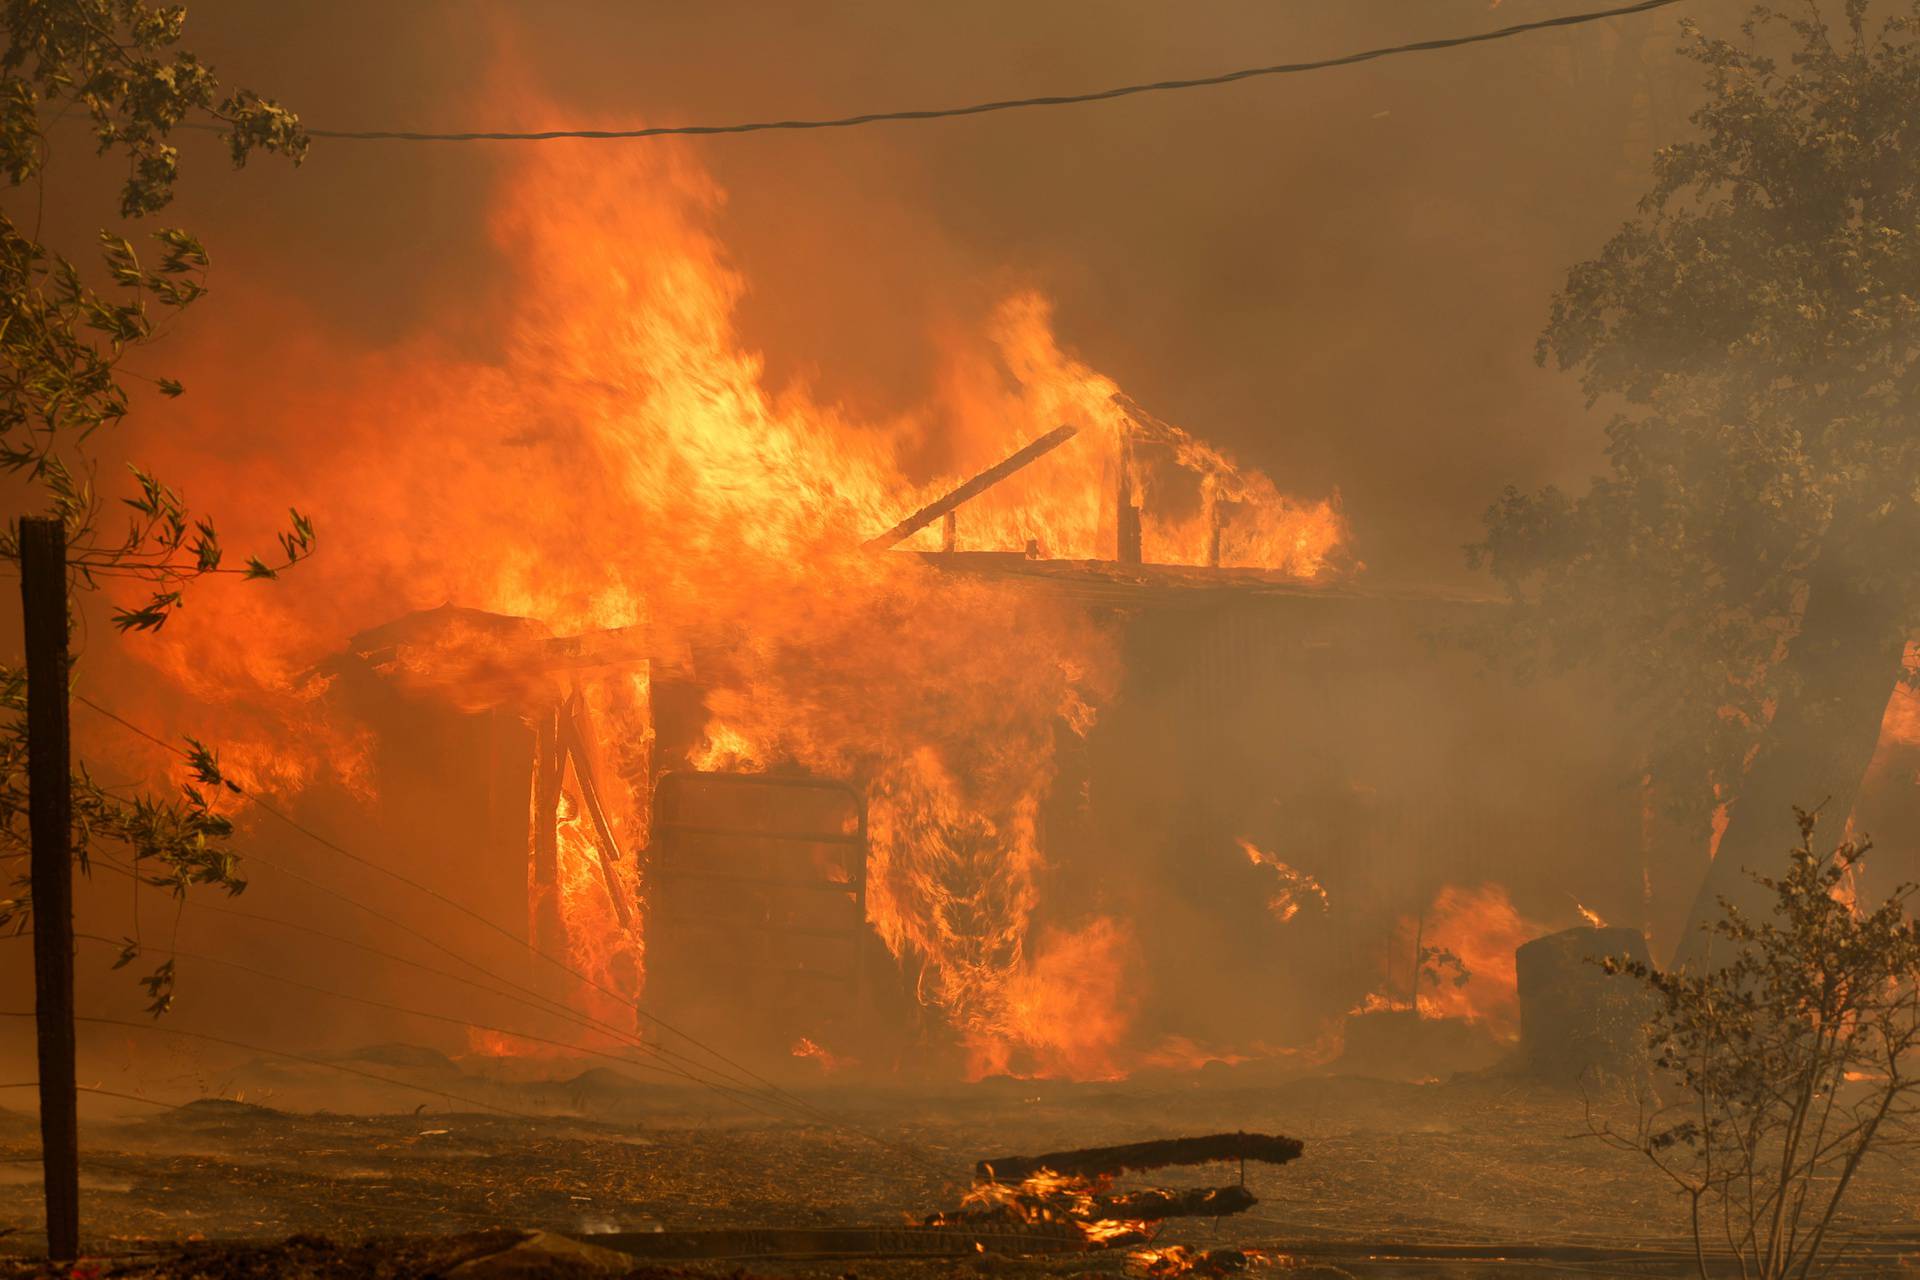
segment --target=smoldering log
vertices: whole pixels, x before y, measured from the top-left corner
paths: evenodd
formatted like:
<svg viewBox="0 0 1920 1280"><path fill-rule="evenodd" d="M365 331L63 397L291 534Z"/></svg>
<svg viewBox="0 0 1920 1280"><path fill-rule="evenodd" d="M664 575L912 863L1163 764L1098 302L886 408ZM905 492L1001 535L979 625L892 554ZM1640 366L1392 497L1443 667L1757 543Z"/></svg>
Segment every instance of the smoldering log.
<svg viewBox="0 0 1920 1280"><path fill-rule="evenodd" d="M883 550L893 546L962 505L988 488L1071 439L1078 432L1075 426L1064 425L1031 442L1006 458L901 521L888 531L867 541L864 545L868 550Z"/></svg>
<svg viewBox="0 0 1920 1280"><path fill-rule="evenodd" d="M975 1173L977 1181L1020 1182L1042 1171L1082 1178L1114 1176L1128 1171L1229 1161L1253 1161L1280 1166L1302 1156L1302 1141L1282 1136L1242 1133L1225 1133L1200 1137L1158 1140L1119 1146L1064 1151L1035 1156L1011 1155L977 1162Z"/></svg>
<svg viewBox="0 0 1920 1280"><path fill-rule="evenodd" d="M1240 1213L1258 1204L1257 1198L1246 1187L1234 1185L1216 1188L1163 1189L1152 1188L1108 1196L1096 1196L1093 1201L1094 1218L1103 1221L1155 1221L1184 1217L1222 1217Z"/></svg>
<svg viewBox="0 0 1920 1280"><path fill-rule="evenodd" d="M1257 1206L1258 1198L1244 1186L1174 1189L1149 1188L1082 1199L1071 1190L1053 1189L1020 1190L1014 1193L1014 1201L932 1214L922 1224L929 1227L1010 1222L1070 1222L1086 1225L1101 1223L1146 1223L1186 1217L1227 1217Z"/></svg>

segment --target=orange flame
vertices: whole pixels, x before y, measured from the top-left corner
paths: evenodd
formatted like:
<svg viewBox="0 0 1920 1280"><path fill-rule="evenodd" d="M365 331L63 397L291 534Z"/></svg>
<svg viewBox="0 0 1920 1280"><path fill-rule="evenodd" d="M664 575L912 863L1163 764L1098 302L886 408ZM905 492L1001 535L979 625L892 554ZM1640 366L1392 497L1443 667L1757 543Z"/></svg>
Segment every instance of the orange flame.
<svg viewBox="0 0 1920 1280"><path fill-rule="evenodd" d="M1515 950L1548 930L1526 919L1515 909L1505 889L1494 883L1470 888L1449 885L1441 889L1422 918L1402 917L1396 932L1396 952L1412 957L1417 937L1421 951L1418 1008L1424 1017L1455 1017L1481 1023L1498 1036L1513 1036L1518 1032L1518 1004ZM1359 1011L1406 1007L1404 990L1399 997L1372 995Z"/></svg>
<svg viewBox="0 0 1920 1280"><path fill-rule="evenodd" d="M865 553L861 541L1018 445L1064 421L1081 436L960 510L960 548L1039 547L1057 558L1109 555L1108 497L1123 469L1141 506L1147 560L1261 566L1309 580L1344 572L1346 528L1336 500L1294 501L1265 476L1187 434L1126 408L1117 384L1061 349L1043 297L1014 293L976 334L949 339L940 404L881 423L853 422L800 387L773 389L733 328L745 284L710 226L724 194L686 149L549 146L514 153L490 215L505 303L462 339L429 333L374 352L356 350L275 301L248 299L183 353L190 396L152 412L160 434L138 442L162 471L227 502L231 541L268 530L289 500L314 513L323 551L277 591L214 584L140 658L161 668L180 699L224 712L227 757L253 786L292 791L313 781L316 750L337 776L371 795L365 730L332 714L305 672L351 629L445 603L542 622L556 635L614 627L643 631L654 650L722 655L698 671L711 721L694 768L789 766L866 782L872 803L869 917L893 954L922 971L921 992L955 1027L974 1071L1113 1076L1132 1025L1136 949L1126 920L1048 921L1039 898L1037 808L1052 776L1055 722L1085 733L1117 684L1115 644L1105 625L1064 601L938 572L913 555ZM645 843L649 767L608 769L597 778L626 854L610 873L577 776L564 783L555 893L570 962L623 999L641 990L645 942L616 916L611 896L635 892L635 858ZM646 736L646 669L552 686L470 636L390 673L413 693L472 709L580 693L616 750ZM952 475L907 475L898 460L925 455L936 434ZM287 395L287 370L325 370Z"/></svg>

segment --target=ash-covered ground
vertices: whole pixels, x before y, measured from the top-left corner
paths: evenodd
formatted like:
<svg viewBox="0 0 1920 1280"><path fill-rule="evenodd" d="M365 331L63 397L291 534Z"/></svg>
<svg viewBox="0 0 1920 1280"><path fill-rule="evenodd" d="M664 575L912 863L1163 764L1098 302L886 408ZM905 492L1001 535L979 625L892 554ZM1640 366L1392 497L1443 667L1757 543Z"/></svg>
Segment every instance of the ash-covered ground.
<svg viewBox="0 0 1920 1280"><path fill-rule="evenodd" d="M707 1090L649 1085L607 1069L491 1077L426 1051L381 1048L348 1060L371 1072L529 1114L489 1113L363 1082L343 1093L338 1076L304 1064L250 1064L233 1075L245 1100L206 1099L137 1116L90 1098L83 1133L83 1213L87 1251L124 1260L184 1240L269 1242L304 1234L346 1243L387 1236L451 1236L504 1226L581 1236L765 1227L899 1226L958 1204L978 1158L1234 1130L1289 1134L1305 1140L1305 1157L1285 1167L1250 1166L1247 1177L1261 1204L1238 1217L1169 1222L1156 1244L1257 1247L1356 1267L1356 1246L1468 1246L1513 1253L1533 1248L1652 1251L1647 1262L1676 1259L1685 1231L1683 1206L1640 1160L1585 1136L1590 1093L1549 1088L1495 1071L1422 1085L1337 1077L1261 1080L1233 1070L1093 1086L1000 1080L928 1091L820 1084L794 1092L821 1119L771 1120ZM20 1260L40 1247L37 1126L29 1113L0 1112L0 1248ZM1920 1242L1920 1169L1889 1160L1870 1170L1851 1203L1855 1228L1889 1266L1904 1239ZM760 1260L753 1269L874 1274L879 1262ZM1234 1182L1239 1170L1218 1165L1133 1179L1173 1186ZM1071 1271L1105 1266L1078 1254ZM1066 1259L1031 1263L1057 1273Z"/></svg>

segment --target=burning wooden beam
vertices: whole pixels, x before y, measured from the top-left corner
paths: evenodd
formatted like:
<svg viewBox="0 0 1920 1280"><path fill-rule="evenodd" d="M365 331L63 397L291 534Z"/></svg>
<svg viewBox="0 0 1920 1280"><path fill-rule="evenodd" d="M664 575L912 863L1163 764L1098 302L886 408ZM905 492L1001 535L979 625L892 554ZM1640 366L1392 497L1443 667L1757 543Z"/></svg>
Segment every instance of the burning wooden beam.
<svg viewBox="0 0 1920 1280"><path fill-rule="evenodd" d="M586 710L583 699L576 693L559 717L561 743L573 761L574 773L587 811L597 836L596 848L609 897L621 927L630 928L632 913L612 864L620 858L619 847L603 805L587 746Z"/></svg>
<svg viewBox="0 0 1920 1280"><path fill-rule="evenodd" d="M1008 1156L977 1162L976 1179L985 1182L1021 1182L1044 1170L1069 1177L1090 1178L1116 1176L1127 1171L1228 1161L1252 1161L1280 1165L1301 1157L1303 1142L1289 1137L1243 1133L1224 1133L1210 1136L1150 1141L1121 1146L1064 1151L1037 1156Z"/></svg>
<svg viewBox="0 0 1920 1280"><path fill-rule="evenodd" d="M1006 458L906 518L884 533L867 541L864 545L869 550L883 550L894 546L1030 463L1063 444L1077 434L1077 427L1064 425L1031 442Z"/></svg>

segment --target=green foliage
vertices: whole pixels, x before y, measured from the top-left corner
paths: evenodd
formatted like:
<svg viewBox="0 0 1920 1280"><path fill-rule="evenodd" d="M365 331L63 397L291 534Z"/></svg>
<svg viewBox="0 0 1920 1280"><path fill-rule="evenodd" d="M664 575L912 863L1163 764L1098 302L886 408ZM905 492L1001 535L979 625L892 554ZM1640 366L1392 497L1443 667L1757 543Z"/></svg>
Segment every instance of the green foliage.
<svg viewBox="0 0 1920 1280"><path fill-rule="evenodd" d="M1912 593L1915 502L1920 490L1920 154L1920 1L1900 0L1884 19L1864 0L1846 0L1830 26L1817 6L1756 9L1737 40L1711 37L1689 23L1682 52L1704 69L1706 94L1689 139L1658 152L1651 192L1596 257L1571 269L1538 347L1540 361L1577 374L1590 402L1609 409L1605 470L1583 493L1506 491L1485 513L1485 537L1468 551L1515 599L1518 649L1560 664L1601 666L1654 725L1656 774L1686 792L1684 809L1704 822L1713 779L1733 779L1781 694L1779 660L1799 623L1809 565L1841 546L1888 592Z"/></svg>
<svg viewBox="0 0 1920 1280"><path fill-rule="evenodd" d="M173 128L207 119L222 125L233 163L241 167L256 149L301 158L308 143L295 115L247 90L234 91L222 98L213 71L190 52L176 51L186 20L185 5L150 5L137 0L6 0L4 21L9 42L0 60L0 168L16 187L40 173L48 156L42 116L49 104L61 103L85 109L99 153L120 152L128 159L128 176L122 190L121 215L130 218L158 211L170 202L178 172L178 152L167 140Z"/></svg>
<svg viewBox="0 0 1920 1280"><path fill-rule="evenodd" d="M231 895L245 890L235 854L225 844L233 829L230 821L216 811L197 787L184 787L182 801L171 801L139 794L122 794L101 785L81 766L74 779L72 836L76 858L83 869L90 867L93 848L101 842L128 853L143 881L181 897L193 885L218 885ZM24 721L27 689L23 670L0 666L0 712L8 716L6 732L0 733L0 848L19 853L28 848L26 737L15 728ZM24 928L31 905L24 878L16 883L11 897L0 898L0 930Z"/></svg>
<svg viewBox="0 0 1920 1280"><path fill-rule="evenodd" d="M1868 1158L1912 1141L1920 1082L1920 930L1906 908L1916 888L1905 884L1870 912L1854 908L1851 890L1869 842L1844 842L1826 854L1813 851L1814 814L1796 808L1800 837L1783 876L1754 878L1771 896L1771 916L1757 919L1723 901L1723 915L1713 926L1716 967L1670 971L1612 958L1605 967L1642 985L1654 1007L1646 1029L1656 1079L1628 1129L1595 1126L1602 1138L1645 1156L1688 1197L1697 1246L1717 1234L1742 1261L1742 1274L1767 1278L1808 1275L1831 1247L1841 1205Z"/></svg>
<svg viewBox="0 0 1920 1280"><path fill-rule="evenodd" d="M209 255L190 232L170 227L152 233L147 251L113 230L98 233L96 266L87 270L41 240L37 220L20 217L18 206L42 174L62 123L83 114L99 154L123 157L127 168L117 214L130 220L160 211L172 200L181 160L170 139L177 128L210 128L222 133L235 167L260 150L301 160L308 143L295 115L247 90L223 92L211 68L180 48L186 9L127 0L0 0L8 42L0 58L0 170L10 191L0 215L0 469L28 483L66 527L74 589L89 590L114 582L137 584L145 599L112 610L115 629L136 634L161 629L196 580L220 572L268 580L315 549L314 526L294 510L274 564L252 555L230 567L215 524L157 477L134 466L124 531L108 532L87 446L98 431L120 425L131 411L124 359L162 335L166 320L205 296ZM199 785L186 785L176 801L125 793L97 784L82 764L74 775L74 842L83 869L101 841L128 852L139 880L179 895L198 884L244 889L228 840L233 828L208 799L211 787L234 791L209 750L194 742L188 758ZM18 667L0 666L0 855L26 850L25 675ZM0 904L0 928L23 928L32 906L24 875ZM170 961L144 980L155 1016L170 1006L173 978ZM166 399L186 393L179 380L141 377ZM0 530L0 558L18 558L17 532Z"/></svg>

